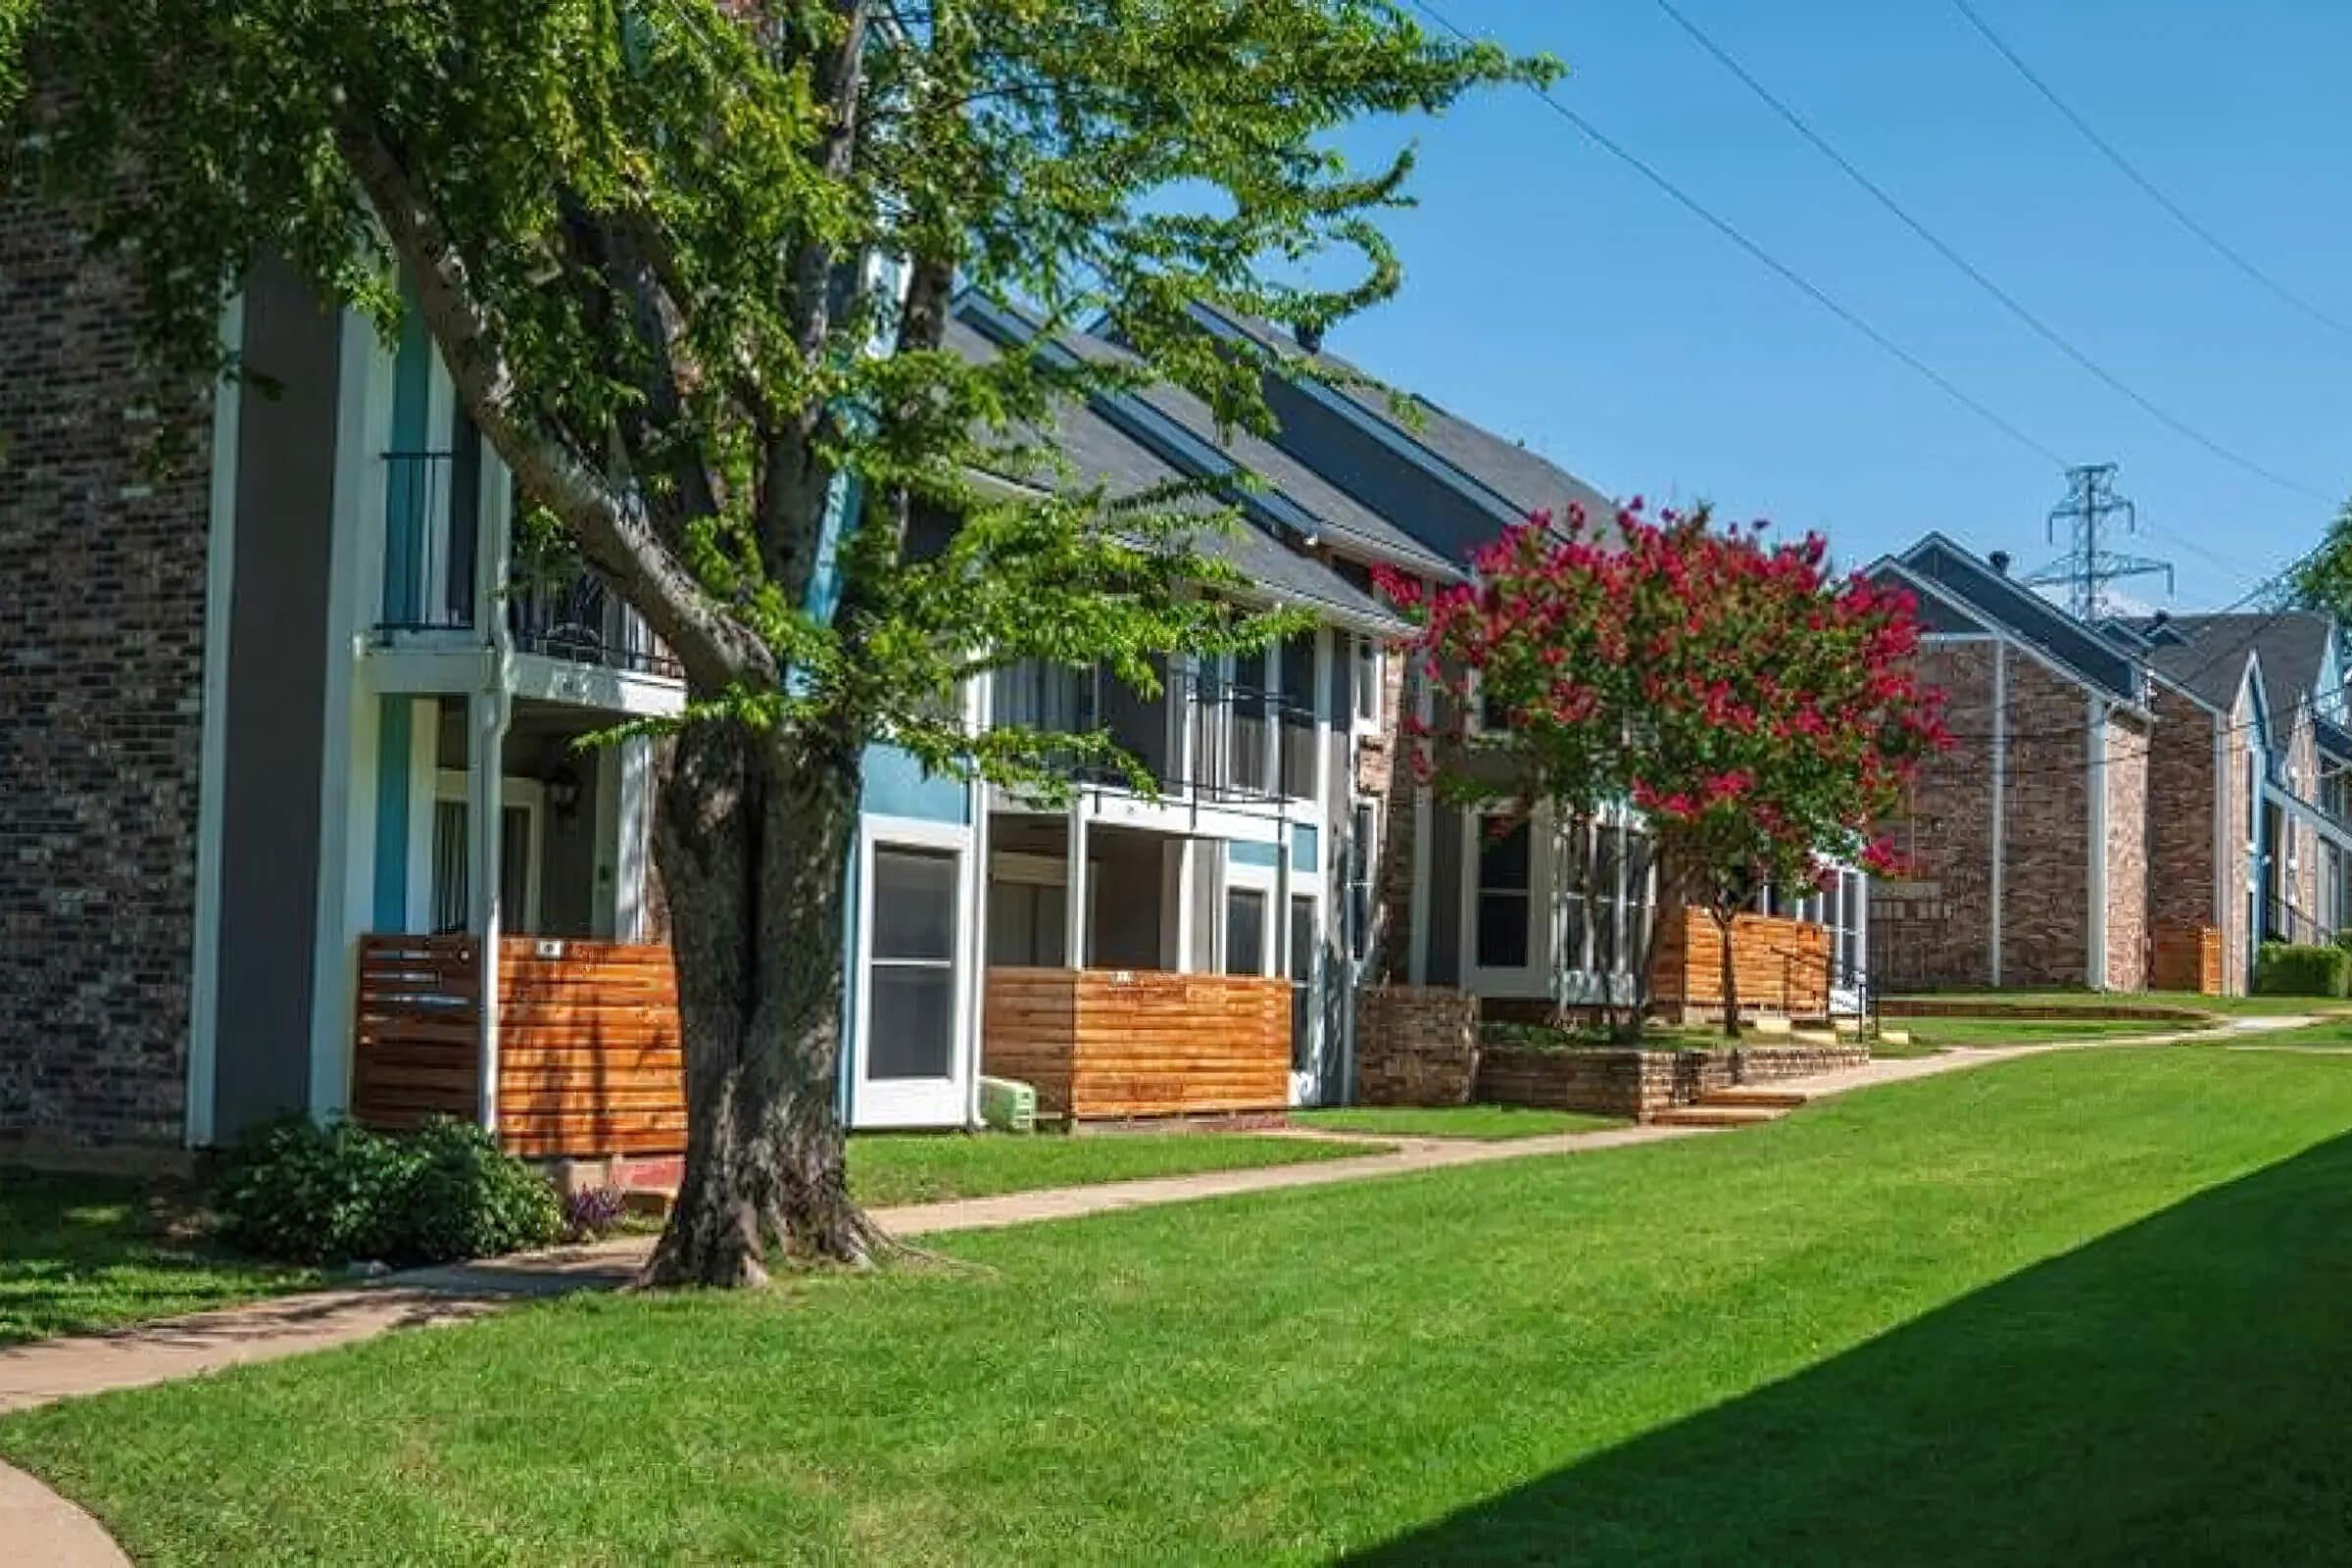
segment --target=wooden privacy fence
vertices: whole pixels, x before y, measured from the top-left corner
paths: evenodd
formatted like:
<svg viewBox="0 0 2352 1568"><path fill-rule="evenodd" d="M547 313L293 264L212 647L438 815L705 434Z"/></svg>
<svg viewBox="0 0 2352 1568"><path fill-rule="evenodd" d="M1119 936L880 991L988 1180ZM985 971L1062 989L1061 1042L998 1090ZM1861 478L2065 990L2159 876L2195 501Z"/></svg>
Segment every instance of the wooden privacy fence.
<svg viewBox="0 0 2352 1568"><path fill-rule="evenodd" d="M2220 996L2226 989L2223 931L2211 925L2187 926L2158 925L2151 940L2150 982L2153 989Z"/></svg>
<svg viewBox="0 0 2352 1568"><path fill-rule="evenodd" d="M1290 1102L1292 986L1286 979L1192 973L991 967L986 978L983 1035L984 1072L1027 1082L1037 1090L1041 1109L1074 1120L1282 1110Z"/></svg>
<svg viewBox="0 0 2352 1568"><path fill-rule="evenodd" d="M1820 1018L1829 1015L1831 997L1831 932L1820 924L1748 912L1735 916L1732 929L1733 962L1740 1005L1743 1011L1775 1012L1794 1018ZM1720 1013L1723 1004L1721 932L1711 912L1702 907L1688 906L1665 910L1653 974L1653 1004L1661 1009Z"/></svg>
<svg viewBox="0 0 2352 1568"><path fill-rule="evenodd" d="M497 1125L503 1147L529 1157L672 1152L685 1147L683 1058L672 959L666 947L514 936L500 946ZM411 1127L431 1114L475 1117L479 1107L479 946L475 938L372 936L362 939L352 1115L366 1125L391 1129Z"/></svg>

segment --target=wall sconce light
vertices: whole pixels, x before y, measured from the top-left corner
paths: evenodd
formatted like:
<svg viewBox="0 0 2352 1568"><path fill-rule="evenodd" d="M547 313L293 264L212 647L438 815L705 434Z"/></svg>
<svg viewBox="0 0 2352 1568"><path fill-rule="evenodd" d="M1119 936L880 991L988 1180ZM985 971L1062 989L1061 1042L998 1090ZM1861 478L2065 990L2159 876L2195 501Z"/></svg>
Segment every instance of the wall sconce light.
<svg viewBox="0 0 2352 1568"><path fill-rule="evenodd" d="M556 768L545 781L545 794L550 807L559 816L569 817L579 803L581 786L577 775L567 763Z"/></svg>

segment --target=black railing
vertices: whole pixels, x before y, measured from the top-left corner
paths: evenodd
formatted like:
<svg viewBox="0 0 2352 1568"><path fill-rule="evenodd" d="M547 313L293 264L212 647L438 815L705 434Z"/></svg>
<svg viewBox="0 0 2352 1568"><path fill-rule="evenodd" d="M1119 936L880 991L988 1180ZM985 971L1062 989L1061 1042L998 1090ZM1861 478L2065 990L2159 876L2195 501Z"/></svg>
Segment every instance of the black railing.
<svg viewBox="0 0 2352 1568"><path fill-rule="evenodd" d="M471 628L474 618L478 470L470 455L445 449L384 452L386 490L384 569L378 632L425 631Z"/></svg>
<svg viewBox="0 0 2352 1568"><path fill-rule="evenodd" d="M682 672L676 660L654 635L641 616L591 567L572 565L558 570L534 572L514 584L507 599L507 621L516 650L573 662L676 679Z"/></svg>
<svg viewBox="0 0 2352 1568"><path fill-rule="evenodd" d="M2261 941L2324 947L2333 942L2335 933L2313 915L2273 895L2265 901Z"/></svg>
<svg viewBox="0 0 2352 1568"><path fill-rule="evenodd" d="M1102 730L1138 761L1161 792L1210 803L1259 802L1311 796L1314 786L1315 716L1311 707L1207 675L1177 673L1167 677L1160 700L1146 704L1099 701L1096 672L1026 662L999 669L993 676L996 720L1054 732L1085 734ZM1125 770L1103 763L1073 760L1070 771L1080 782L1104 788L1131 784ZM1177 723L1168 723L1169 704L1176 704Z"/></svg>

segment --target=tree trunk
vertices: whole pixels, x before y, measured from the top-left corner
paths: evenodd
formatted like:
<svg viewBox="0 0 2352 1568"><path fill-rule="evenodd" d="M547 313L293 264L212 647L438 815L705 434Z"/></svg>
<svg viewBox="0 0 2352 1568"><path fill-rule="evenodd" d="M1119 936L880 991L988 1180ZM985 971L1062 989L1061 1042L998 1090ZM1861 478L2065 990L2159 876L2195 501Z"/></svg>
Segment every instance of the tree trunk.
<svg viewBox="0 0 2352 1568"><path fill-rule="evenodd" d="M1734 927L1738 912L1736 906L1729 907L1719 905L1710 905L1710 911L1719 928L1721 953L1721 974L1724 1010L1724 1034L1727 1039L1737 1041L1741 1038L1735 954Z"/></svg>
<svg viewBox="0 0 2352 1568"><path fill-rule="evenodd" d="M648 1269L649 1284L736 1287L763 1283L770 1254L853 1264L868 1261L885 1241L849 1196L837 1097L843 992L845 877L855 839L860 766L854 747L830 755L799 742L720 723L693 726L665 746L657 801L655 851L669 905L685 1053L688 1130L684 1176L675 1206Z"/></svg>
<svg viewBox="0 0 2352 1568"><path fill-rule="evenodd" d="M1659 877L1650 902L1645 907L1641 938L1634 946L1629 1015L1617 1032L1619 1039L1629 1044L1639 1044L1647 1020L1647 1013L1654 988L1657 955L1660 943L1666 887L1664 877Z"/></svg>

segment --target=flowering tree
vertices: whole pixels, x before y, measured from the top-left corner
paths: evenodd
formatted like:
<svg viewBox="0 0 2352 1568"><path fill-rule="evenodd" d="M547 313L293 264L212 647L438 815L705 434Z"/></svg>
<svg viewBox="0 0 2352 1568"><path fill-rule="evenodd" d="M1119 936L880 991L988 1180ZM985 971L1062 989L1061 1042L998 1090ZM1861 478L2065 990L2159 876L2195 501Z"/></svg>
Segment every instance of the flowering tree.
<svg viewBox="0 0 2352 1568"><path fill-rule="evenodd" d="M1719 530L1705 510L1644 520L1639 499L1604 529L1573 508L1563 525L1541 513L1481 550L1473 560L1477 582L1427 593L1417 581L1390 572L1381 587L1420 623L1413 647L1425 673L1446 697L1450 717L1416 750L1416 765L1451 798L1577 822L1628 805L1644 814L1656 848L1660 906L1703 905L1721 932L1727 1035L1740 1033L1731 922L1757 885L1820 885L1834 859L1889 869L1892 854L1869 827L1891 809L1921 758L1949 742L1940 717L1941 694L1923 686L1912 663L1918 637L1911 595L1828 571L1822 538L1767 545L1762 525ZM1653 919L1632 948L1633 995L1620 1031L1637 1034L1646 1009L1660 923Z"/></svg>

